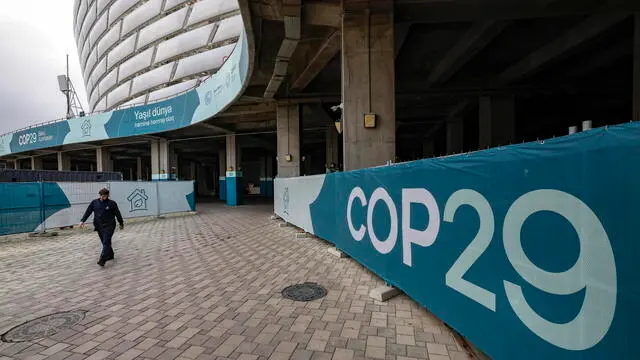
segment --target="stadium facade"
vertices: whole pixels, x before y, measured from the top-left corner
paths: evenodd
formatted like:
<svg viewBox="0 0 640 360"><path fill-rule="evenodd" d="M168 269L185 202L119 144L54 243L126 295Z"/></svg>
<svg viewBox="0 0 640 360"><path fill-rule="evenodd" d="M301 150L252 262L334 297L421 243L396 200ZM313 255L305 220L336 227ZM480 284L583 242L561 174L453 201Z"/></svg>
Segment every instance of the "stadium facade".
<svg viewBox="0 0 640 360"><path fill-rule="evenodd" d="M91 112L108 111L123 107L149 103L172 96L190 89L219 69L232 52L244 27L237 0L145 0L76 0L74 4L74 32Z"/></svg>

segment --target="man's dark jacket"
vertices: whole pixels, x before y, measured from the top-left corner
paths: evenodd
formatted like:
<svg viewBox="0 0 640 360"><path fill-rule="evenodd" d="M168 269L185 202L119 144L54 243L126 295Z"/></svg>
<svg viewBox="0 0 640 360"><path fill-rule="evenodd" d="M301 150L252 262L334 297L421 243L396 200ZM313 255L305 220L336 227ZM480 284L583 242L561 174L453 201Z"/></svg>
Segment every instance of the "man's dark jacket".
<svg viewBox="0 0 640 360"><path fill-rule="evenodd" d="M111 230L115 230L116 224L116 217L121 227L123 224L123 219L116 202L109 199L102 201L99 199L94 199L89 205L84 215L81 220L84 223L93 212L94 214L94 218L93 222L95 231Z"/></svg>

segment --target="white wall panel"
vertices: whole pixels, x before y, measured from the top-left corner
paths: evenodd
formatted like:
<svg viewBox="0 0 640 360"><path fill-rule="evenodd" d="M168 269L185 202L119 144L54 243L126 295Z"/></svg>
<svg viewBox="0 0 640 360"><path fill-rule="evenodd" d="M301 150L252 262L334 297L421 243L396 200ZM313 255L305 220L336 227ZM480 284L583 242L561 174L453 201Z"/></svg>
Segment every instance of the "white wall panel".
<svg viewBox="0 0 640 360"><path fill-rule="evenodd" d="M158 46L155 62L157 63L172 57L186 52L206 45L209 37L214 26L214 24L209 24L211 25L204 26L183 34L161 43Z"/></svg>
<svg viewBox="0 0 640 360"><path fill-rule="evenodd" d="M97 103L100 98L98 89L96 88L95 88L90 95L89 102L91 107L92 107Z"/></svg>
<svg viewBox="0 0 640 360"><path fill-rule="evenodd" d="M143 104L145 100L146 96L146 94L141 96L140 96L126 102L121 105L118 106L118 109L119 108L130 107L128 106Z"/></svg>
<svg viewBox="0 0 640 360"><path fill-rule="evenodd" d="M88 32L91 27L94 23L96 18L96 7L95 2L89 9L81 30L81 39L86 40L88 35Z"/></svg>
<svg viewBox="0 0 640 360"><path fill-rule="evenodd" d="M87 60L85 67L86 71L86 75L90 74L93 69L95 66L97 61L97 57L95 53L91 53Z"/></svg>
<svg viewBox="0 0 640 360"><path fill-rule="evenodd" d="M84 46L80 49L79 50L81 51L80 60L81 64L85 64L84 66L86 66L86 63L90 52L90 47L88 46Z"/></svg>
<svg viewBox="0 0 640 360"><path fill-rule="evenodd" d="M106 50L110 48L119 38L120 28L119 23L116 23L102 38L97 45L97 52L99 56L103 56L105 54Z"/></svg>
<svg viewBox="0 0 640 360"><path fill-rule="evenodd" d="M202 0L193 5L193 10L190 17L188 21L189 26L194 24L225 13L238 9L238 5L237 0Z"/></svg>
<svg viewBox="0 0 640 360"><path fill-rule="evenodd" d="M97 8L98 14L102 13L103 11L112 0L97 0Z"/></svg>
<svg viewBox="0 0 640 360"><path fill-rule="evenodd" d="M115 47L109 52L108 59L108 67L110 68L112 67L121 60L127 56L133 53L135 45L135 35L133 35L122 41Z"/></svg>
<svg viewBox="0 0 640 360"><path fill-rule="evenodd" d="M109 93L107 97L107 106L109 107L113 106L119 102L123 100L129 96L130 85L131 81L127 81Z"/></svg>
<svg viewBox="0 0 640 360"><path fill-rule="evenodd" d="M189 1L190 0L166 0L166 2L164 10L166 11L171 9L177 6L185 3Z"/></svg>
<svg viewBox="0 0 640 360"><path fill-rule="evenodd" d="M238 15L233 17L225 19L220 22L219 27L214 37L213 41L214 43L230 39L236 37L240 35L244 27L241 15Z"/></svg>
<svg viewBox="0 0 640 360"><path fill-rule="evenodd" d="M187 8L184 8L169 15L155 22L140 30L138 45L139 48L177 31L182 28L187 12Z"/></svg>
<svg viewBox="0 0 640 360"><path fill-rule="evenodd" d="M74 13L73 11L74 20L74 24L77 23L77 16L78 12L81 2L80 0L74 0L74 6L73 4Z"/></svg>
<svg viewBox="0 0 640 360"><path fill-rule="evenodd" d="M142 24L148 21L152 18L160 14L161 9L162 5L162 0L149 0L141 6L136 9L129 14L124 18L123 23L122 34L124 35L129 33Z"/></svg>
<svg viewBox="0 0 640 360"><path fill-rule="evenodd" d="M111 24L120 18L120 16L130 9L132 7L138 3L138 0L118 0L109 8L109 24Z"/></svg>
<svg viewBox="0 0 640 360"><path fill-rule="evenodd" d="M114 69L108 73L100 82L98 86L99 93L101 94L105 94L107 90L116 85L117 77L117 69Z"/></svg>
<svg viewBox="0 0 640 360"><path fill-rule="evenodd" d="M224 58L230 55L236 44L231 44L222 47L213 49L184 59L180 60L174 79L176 79L196 73L218 68L223 64Z"/></svg>
<svg viewBox="0 0 640 360"><path fill-rule="evenodd" d="M94 27L90 30L89 39L89 43L91 47L94 47L99 37L106 31L107 27L107 20L108 14L104 13L95 23Z"/></svg>
<svg viewBox="0 0 640 360"><path fill-rule="evenodd" d="M108 108L107 107L106 97L104 97L93 107L95 112L99 112L104 111Z"/></svg>
<svg viewBox="0 0 640 360"><path fill-rule="evenodd" d="M132 87L132 94L135 94L153 87L160 85L169 81L173 66L173 63L162 66L140 75L135 78Z"/></svg>
<svg viewBox="0 0 640 360"><path fill-rule="evenodd" d="M96 66L91 75L91 80L94 85L97 84L98 80L101 76L105 74L107 69L106 59L103 58Z"/></svg>
<svg viewBox="0 0 640 360"><path fill-rule="evenodd" d="M149 49L145 51L136 55L130 59L126 61L120 65L120 74L119 79L124 79L133 74L151 65L151 60L153 53L153 49Z"/></svg>
<svg viewBox="0 0 640 360"><path fill-rule="evenodd" d="M193 79L188 81L182 82L153 92L149 94L149 102L166 98L171 96L175 94L181 93L188 90L192 88L196 85L197 79Z"/></svg>
<svg viewBox="0 0 640 360"><path fill-rule="evenodd" d="M77 21L75 28L76 32L77 39L80 35L81 30L83 22L87 12L88 7L87 5L87 1L85 0L81 0L81 4L78 12Z"/></svg>

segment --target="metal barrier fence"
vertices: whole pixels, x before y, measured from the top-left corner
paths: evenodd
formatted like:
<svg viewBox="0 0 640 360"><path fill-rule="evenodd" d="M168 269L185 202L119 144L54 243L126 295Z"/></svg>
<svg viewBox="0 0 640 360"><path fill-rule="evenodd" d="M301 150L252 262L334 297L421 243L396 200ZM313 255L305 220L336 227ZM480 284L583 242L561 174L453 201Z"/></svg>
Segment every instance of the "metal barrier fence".
<svg viewBox="0 0 640 360"><path fill-rule="evenodd" d="M286 221L328 241L421 304L494 359L631 359L636 352L633 341L640 333L637 306L640 301L637 278L639 249L637 220L640 216L640 192L636 189L640 176L640 121L538 142L496 148L472 153L348 172L275 180L274 211Z"/></svg>
<svg viewBox="0 0 640 360"><path fill-rule="evenodd" d="M40 231L78 224L88 205L97 195L100 188L108 188L111 192L111 199L117 202L124 218L155 216L171 213L195 211L195 202L194 183L190 181L170 182L113 182L91 183L51 182L25 183L0 183L0 236L5 235Z"/></svg>

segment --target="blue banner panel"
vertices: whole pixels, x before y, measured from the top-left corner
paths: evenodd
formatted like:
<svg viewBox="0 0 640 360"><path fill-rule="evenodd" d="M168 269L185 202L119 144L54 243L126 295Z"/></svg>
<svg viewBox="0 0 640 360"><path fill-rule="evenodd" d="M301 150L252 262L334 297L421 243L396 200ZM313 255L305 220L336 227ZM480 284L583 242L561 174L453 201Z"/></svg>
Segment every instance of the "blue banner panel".
<svg viewBox="0 0 640 360"><path fill-rule="evenodd" d="M637 278L637 258L640 254L639 230L635 221L640 215L640 125L635 123L594 130L547 141L499 148L468 154L351 172L327 174L318 195L311 201L294 202L316 191L314 184L318 179L284 179L276 181L276 213L304 219L302 212L308 212L314 234L330 241L388 282L401 289L495 359L634 359L633 339L639 336L637 305L640 301Z"/></svg>

